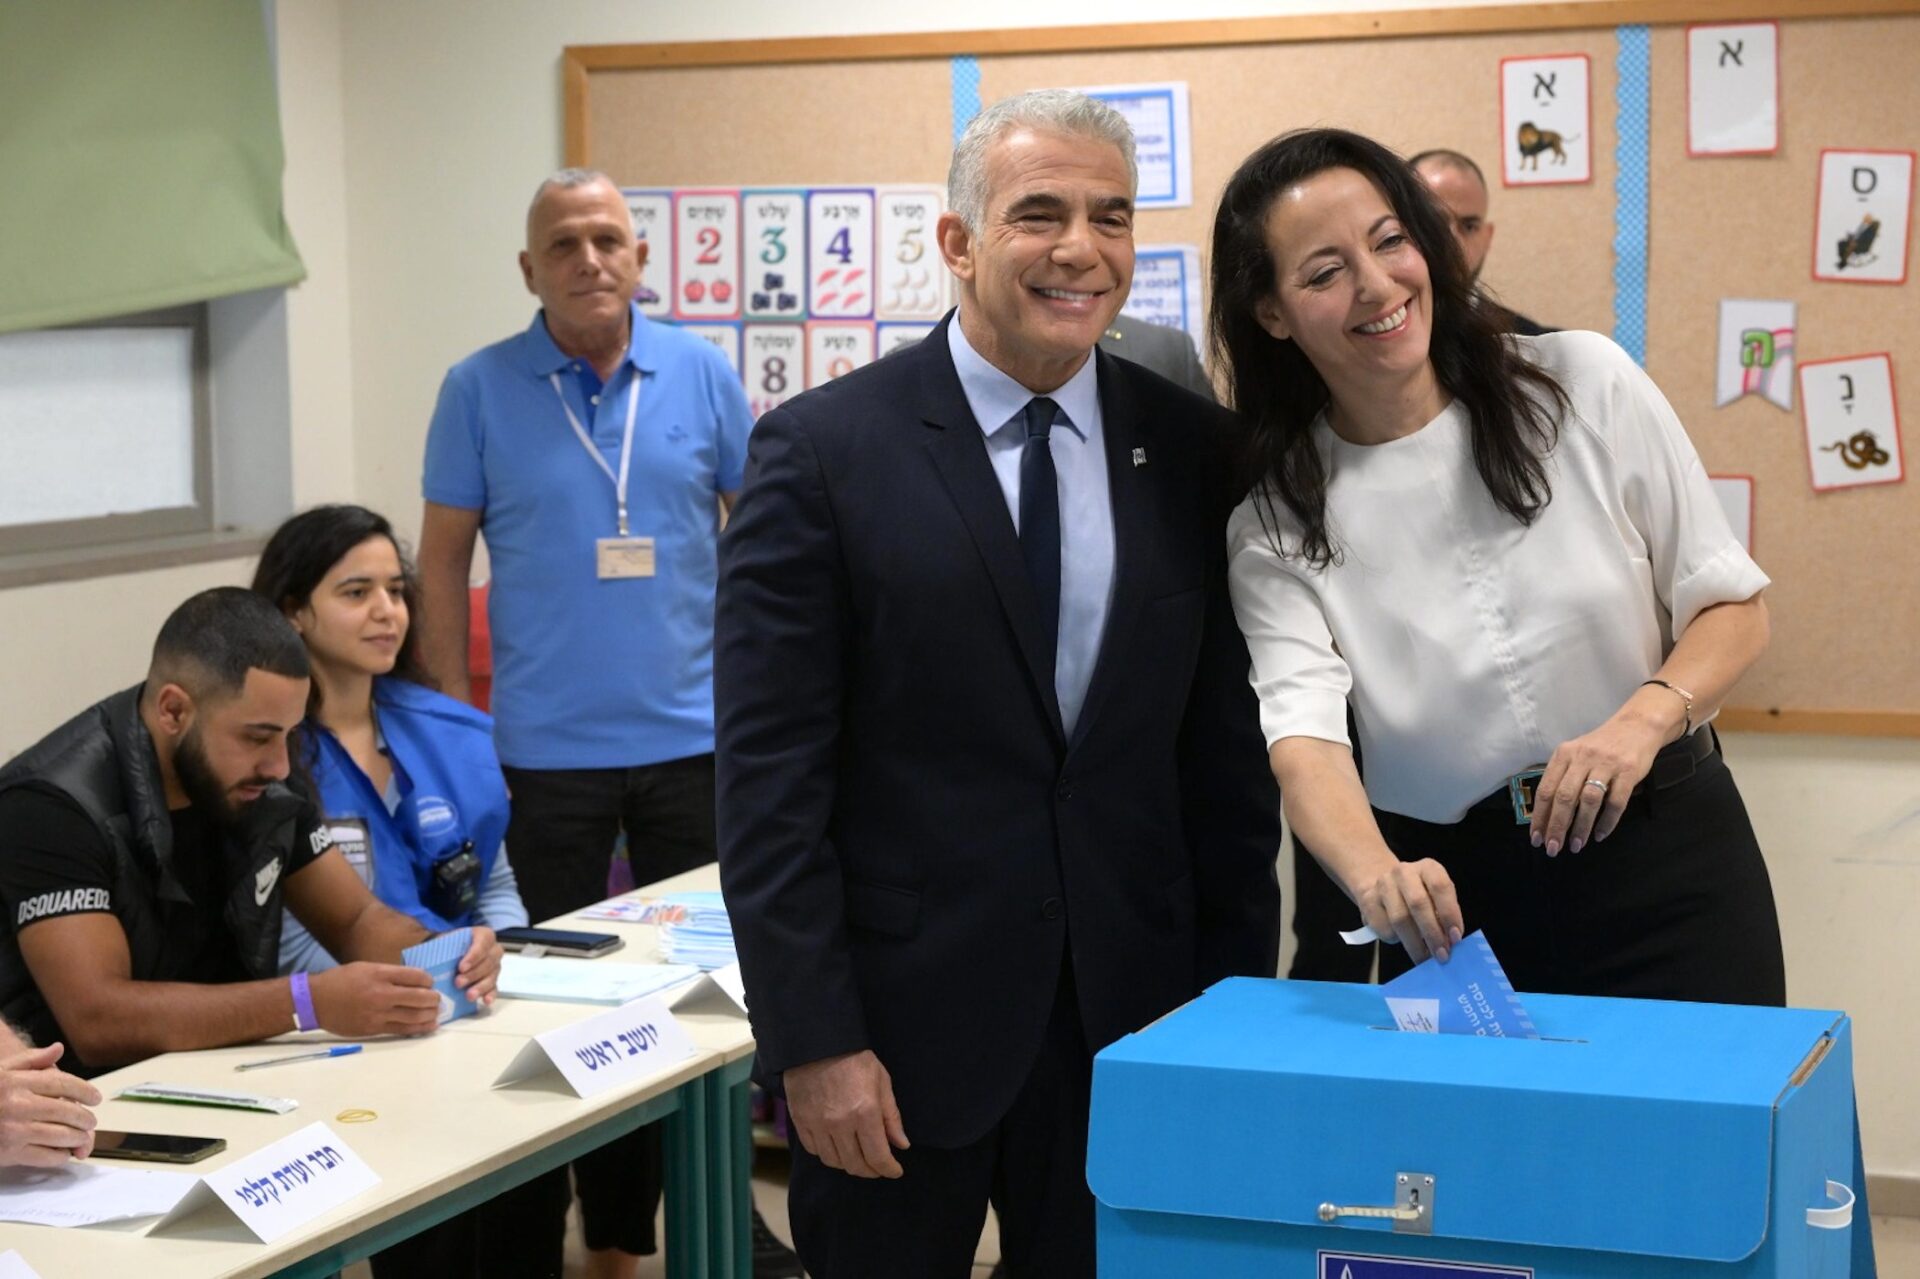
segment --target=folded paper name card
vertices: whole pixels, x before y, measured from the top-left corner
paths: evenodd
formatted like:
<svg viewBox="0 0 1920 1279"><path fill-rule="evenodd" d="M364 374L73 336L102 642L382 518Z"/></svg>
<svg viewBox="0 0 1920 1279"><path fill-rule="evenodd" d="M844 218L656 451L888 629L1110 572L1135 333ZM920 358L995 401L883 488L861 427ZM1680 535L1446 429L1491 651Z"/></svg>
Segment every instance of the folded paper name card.
<svg viewBox="0 0 1920 1279"><path fill-rule="evenodd" d="M667 1006L657 998L641 998L585 1020L534 1036L517 1054L493 1084L495 1088L530 1080L557 1070L578 1097L585 1098L649 1075L695 1054L695 1046Z"/></svg>
<svg viewBox="0 0 1920 1279"><path fill-rule="evenodd" d="M234 1219L262 1244L272 1242L378 1184L380 1179L325 1123L315 1123L206 1175L153 1229L152 1234L164 1235L189 1221L204 1222L210 1217Z"/></svg>
<svg viewBox="0 0 1920 1279"><path fill-rule="evenodd" d="M0 1254L0 1279L41 1279L38 1275L26 1262L17 1250L9 1250Z"/></svg>

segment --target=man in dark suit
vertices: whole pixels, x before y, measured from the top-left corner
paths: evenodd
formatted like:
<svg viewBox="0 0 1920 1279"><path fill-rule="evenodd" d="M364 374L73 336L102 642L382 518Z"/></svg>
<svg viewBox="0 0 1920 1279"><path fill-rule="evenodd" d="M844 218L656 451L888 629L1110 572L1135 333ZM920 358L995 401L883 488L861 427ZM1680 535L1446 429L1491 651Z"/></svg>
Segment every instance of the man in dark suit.
<svg viewBox="0 0 1920 1279"><path fill-rule="evenodd" d="M761 419L751 439L744 487L722 544L715 656L720 860L765 1079L783 1086L798 1135L789 1199L798 1251L815 1279L967 1275L989 1199L999 1210L1004 1255L1014 1276L1092 1276L1092 1205L1084 1174L1091 1054L1233 973L1272 974L1277 960L1277 809L1223 572L1230 417L1142 368L1093 352L1129 289L1132 266L1132 133L1112 109L1076 93L1044 90L988 108L957 144L939 236L961 303L927 341L794 399Z"/></svg>
<svg viewBox="0 0 1920 1279"><path fill-rule="evenodd" d="M1210 401L1217 401L1215 389L1200 360L1193 338L1183 330L1156 324L1119 314L1099 340L1100 349L1143 366Z"/></svg>

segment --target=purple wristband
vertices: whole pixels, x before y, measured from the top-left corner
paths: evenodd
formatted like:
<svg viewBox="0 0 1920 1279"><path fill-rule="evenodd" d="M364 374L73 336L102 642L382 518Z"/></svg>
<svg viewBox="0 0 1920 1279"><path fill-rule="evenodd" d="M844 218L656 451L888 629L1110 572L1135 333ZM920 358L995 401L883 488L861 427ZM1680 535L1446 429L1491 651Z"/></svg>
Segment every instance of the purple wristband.
<svg viewBox="0 0 1920 1279"><path fill-rule="evenodd" d="M297 1031L307 1031L320 1028L313 1004L309 987L309 975L304 972L295 972L290 976L290 981L294 1010L294 1024Z"/></svg>

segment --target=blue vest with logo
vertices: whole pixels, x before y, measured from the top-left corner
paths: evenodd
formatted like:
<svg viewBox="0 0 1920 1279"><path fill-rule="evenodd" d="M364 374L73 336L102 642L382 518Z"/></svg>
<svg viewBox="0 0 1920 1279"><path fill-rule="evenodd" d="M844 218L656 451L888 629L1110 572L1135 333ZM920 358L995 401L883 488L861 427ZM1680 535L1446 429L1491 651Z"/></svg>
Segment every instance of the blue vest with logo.
<svg viewBox="0 0 1920 1279"><path fill-rule="evenodd" d="M484 889L502 847L509 814L508 792L493 746L491 717L461 702L405 680L379 678L374 681L375 710L401 801L393 813L367 776L330 731L312 724L309 765L329 827L361 826L365 831L365 866L358 866L382 902L414 918L433 933L475 923L471 917L445 919L428 908L424 901L434 865L456 854L469 841L483 868L479 888ZM344 829L335 829L335 845L355 861Z"/></svg>

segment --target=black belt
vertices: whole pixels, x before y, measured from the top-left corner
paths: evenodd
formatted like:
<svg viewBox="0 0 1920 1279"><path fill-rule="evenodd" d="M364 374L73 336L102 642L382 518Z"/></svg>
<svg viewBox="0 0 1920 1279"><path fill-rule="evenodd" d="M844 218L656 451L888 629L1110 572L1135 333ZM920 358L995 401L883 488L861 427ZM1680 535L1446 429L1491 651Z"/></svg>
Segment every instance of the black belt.
<svg viewBox="0 0 1920 1279"><path fill-rule="evenodd" d="M1703 726L1687 736L1663 747L1656 755L1647 776L1634 788L1633 796L1669 788L1691 778L1702 764L1718 752L1718 741L1711 726ZM1503 783L1499 789L1472 805L1468 812L1495 811L1513 815L1514 801L1508 785Z"/></svg>

